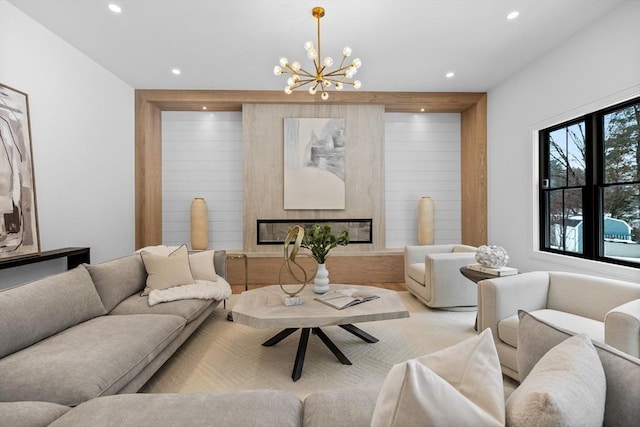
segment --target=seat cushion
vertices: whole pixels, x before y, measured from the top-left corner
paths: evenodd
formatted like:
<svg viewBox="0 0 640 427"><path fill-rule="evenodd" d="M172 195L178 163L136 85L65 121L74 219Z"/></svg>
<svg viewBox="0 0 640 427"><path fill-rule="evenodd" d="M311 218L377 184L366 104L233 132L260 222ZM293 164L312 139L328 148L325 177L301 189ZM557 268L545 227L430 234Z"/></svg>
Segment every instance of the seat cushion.
<svg viewBox="0 0 640 427"><path fill-rule="evenodd" d="M410 278L411 278L420 284L424 286L425 284L425 263L416 263L409 265L408 270L408 274Z"/></svg>
<svg viewBox="0 0 640 427"><path fill-rule="evenodd" d="M343 389L312 393L305 398L304 405L304 415L303 426L308 427L342 426L357 427L369 427L371 422L378 395L378 390ZM331 407L331 411L326 409Z"/></svg>
<svg viewBox="0 0 640 427"><path fill-rule="evenodd" d="M604 343L604 323L591 319L564 312L548 309L544 309L530 312L539 319L576 333L586 333L590 339L599 342ZM498 323L498 333L500 340L514 347L518 347L518 332L519 322L518 315L507 318Z"/></svg>
<svg viewBox="0 0 640 427"><path fill-rule="evenodd" d="M44 402L23 401L21 402L0 402L0 424L4 426L21 427L45 427L71 409L70 407L48 402Z"/></svg>
<svg viewBox="0 0 640 427"><path fill-rule="evenodd" d="M125 316L103 316L95 318L71 328L0 360L0 376L2 383L0 390L0 401L19 401L26 400L51 402L72 406L96 397L116 393L132 379L171 342L187 323L182 317L170 315L129 315Z"/></svg>
<svg viewBox="0 0 640 427"><path fill-rule="evenodd" d="M190 299L180 300L153 305L149 307L148 296L142 296L136 294L127 298L115 307L109 314L114 315L147 314L170 314L183 317L188 322L190 322L201 314L212 302L212 300Z"/></svg>
<svg viewBox="0 0 640 427"><path fill-rule="evenodd" d="M90 275L82 264L74 269L63 273L51 276L17 287L0 291L0 357L4 356L25 348L56 333L97 316L105 315L106 311L95 288Z"/></svg>
<svg viewBox="0 0 640 427"><path fill-rule="evenodd" d="M191 427L210 426L259 426L298 427L302 425L302 416L303 408L301 400L293 394L281 391L267 390L218 393L156 394L135 394L110 396L92 400L73 409L50 425L50 427L103 426L143 426L164 427L187 426Z"/></svg>

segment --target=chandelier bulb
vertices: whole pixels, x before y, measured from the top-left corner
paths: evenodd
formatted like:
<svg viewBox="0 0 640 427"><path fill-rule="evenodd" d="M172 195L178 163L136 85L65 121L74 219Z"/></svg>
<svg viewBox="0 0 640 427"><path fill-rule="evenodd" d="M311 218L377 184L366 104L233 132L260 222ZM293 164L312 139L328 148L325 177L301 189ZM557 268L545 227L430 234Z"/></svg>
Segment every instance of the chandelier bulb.
<svg viewBox="0 0 640 427"><path fill-rule="evenodd" d="M343 51L342 53L344 57L349 57L352 53L352 49L349 47L344 47Z"/></svg>
<svg viewBox="0 0 640 427"><path fill-rule="evenodd" d="M315 49L311 49L307 51L307 55L308 59L313 61L318 58L318 55L316 50Z"/></svg>
<svg viewBox="0 0 640 427"><path fill-rule="evenodd" d="M289 95L290 94L292 93L292 90L290 86L286 86L284 89L285 94Z"/></svg>
<svg viewBox="0 0 640 427"><path fill-rule="evenodd" d="M345 70L345 77L348 78L352 78L354 73L352 68L350 67Z"/></svg>
<svg viewBox="0 0 640 427"><path fill-rule="evenodd" d="M354 89L359 89L361 86L361 82L359 80L355 80L357 81L354 81L353 85Z"/></svg>
<svg viewBox="0 0 640 427"><path fill-rule="evenodd" d="M277 65L274 68L274 75L278 76L283 74L283 71L281 67Z"/></svg>
<svg viewBox="0 0 640 427"><path fill-rule="evenodd" d="M307 41L306 43L305 41L304 48L307 52L308 51L312 49L314 49L314 45L312 41Z"/></svg>
<svg viewBox="0 0 640 427"><path fill-rule="evenodd" d="M328 80L323 80L322 85L325 87L329 87L331 86L331 82Z"/></svg>
<svg viewBox="0 0 640 427"><path fill-rule="evenodd" d="M298 62L296 61L292 63L291 68L292 68L294 72L298 72L301 68L301 64Z"/></svg>
<svg viewBox="0 0 640 427"><path fill-rule="evenodd" d="M330 57L326 57L323 62L323 63L325 67L331 67L333 64L333 59Z"/></svg>
<svg viewBox="0 0 640 427"><path fill-rule="evenodd" d="M343 89L343 83L341 82L337 82L335 85L335 89L339 91Z"/></svg>
<svg viewBox="0 0 640 427"><path fill-rule="evenodd" d="M317 91L316 86L311 86L313 87L310 87L308 91L310 95L315 95Z"/></svg>
<svg viewBox="0 0 640 427"><path fill-rule="evenodd" d="M353 60L352 64L356 69L359 68L360 68L361 64L361 60L358 58L357 58Z"/></svg>
<svg viewBox="0 0 640 427"><path fill-rule="evenodd" d="M323 91L321 95L322 100L327 100L329 97L329 93L325 91Z"/></svg>
<svg viewBox="0 0 640 427"><path fill-rule="evenodd" d="M280 66L283 67L287 67L288 63L288 59L286 57L282 57L279 61Z"/></svg>
<svg viewBox="0 0 640 427"><path fill-rule="evenodd" d="M290 87L294 85L295 83L294 79L292 78L294 77L289 77L287 81L288 88L289 87Z"/></svg>

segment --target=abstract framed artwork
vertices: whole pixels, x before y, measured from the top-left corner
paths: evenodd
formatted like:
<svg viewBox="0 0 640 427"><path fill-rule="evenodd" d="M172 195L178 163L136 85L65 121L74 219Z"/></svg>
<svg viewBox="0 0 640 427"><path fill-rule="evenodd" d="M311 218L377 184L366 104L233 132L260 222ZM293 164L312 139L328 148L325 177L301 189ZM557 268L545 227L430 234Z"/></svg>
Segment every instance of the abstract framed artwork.
<svg viewBox="0 0 640 427"><path fill-rule="evenodd" d="M345 152L346 140L344 119L330 118L284 118L284 210L345 210Z"/></svg>
<svg viewBox="0 0 640 427"><path fill-rule="evenodd" d="M32 152L30 124L27 94L0 83L0 141L1 145L0 156L0 258L11 258L40 252L40 249Z"/></svg>

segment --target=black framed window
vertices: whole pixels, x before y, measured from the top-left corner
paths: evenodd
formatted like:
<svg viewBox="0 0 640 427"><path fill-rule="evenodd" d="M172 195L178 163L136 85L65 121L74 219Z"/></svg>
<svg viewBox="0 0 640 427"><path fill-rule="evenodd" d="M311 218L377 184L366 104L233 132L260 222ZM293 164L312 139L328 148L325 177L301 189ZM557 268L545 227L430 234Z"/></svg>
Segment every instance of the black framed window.
<svg viewBox="0 0 640 427"><path fill-rule="evenodd" d="M640 97L542 130L539 139L540 171L541 181L539 187L540 228L540 250L631 266L640 267Z"/></svg>

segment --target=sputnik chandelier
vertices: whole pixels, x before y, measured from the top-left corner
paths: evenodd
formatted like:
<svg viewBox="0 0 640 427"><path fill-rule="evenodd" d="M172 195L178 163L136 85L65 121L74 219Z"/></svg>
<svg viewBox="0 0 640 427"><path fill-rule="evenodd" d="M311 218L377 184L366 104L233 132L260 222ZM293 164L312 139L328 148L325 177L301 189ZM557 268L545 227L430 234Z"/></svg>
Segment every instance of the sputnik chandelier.
<svg viewBox="0 0 640 427"><path fill-rule="evenodd" d="M308 92L313 95L320 91L322 100L326 100L330 97L327 89L334 86L336 91L342 90L345 84L351 85L356 89L361 88L360 80L350 81L357 72L361 65L361 60L357 58L345 65L347 58L351 56L352 52L351 48L345 47L342 52L342 60L338 68L332 71L327 70L333 65L333 59L329 57L324 58L321 63L320 27L320 20L325 14L324 8L315 6L312 10L312 15L317 21L317 51L312 41L307 41L304 45L308 59L312 61L315 69L313 73L306 71L298 61L291 63L284 57L279 60L280 65L274 66L274 74L278 76L284 74L290 74L284 92L290 94L296 89L309 85Z"/></svg>

